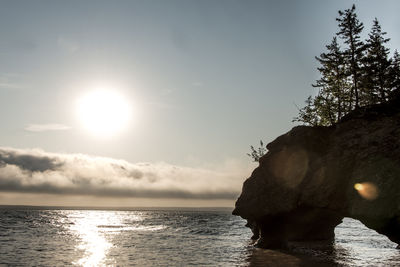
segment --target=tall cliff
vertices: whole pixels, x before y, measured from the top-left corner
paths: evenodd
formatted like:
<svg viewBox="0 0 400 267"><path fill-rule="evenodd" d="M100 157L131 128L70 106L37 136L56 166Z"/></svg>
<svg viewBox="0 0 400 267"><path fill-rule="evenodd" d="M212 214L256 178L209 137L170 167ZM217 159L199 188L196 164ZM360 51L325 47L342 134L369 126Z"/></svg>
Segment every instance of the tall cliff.
<svg viewBox="0 0 400 267"><path fill-rule="evenodd" d="M333 240L335 227L346 217L358 219L368 227L387 236L393 241L400 244L400 93L398 89L393 95L390 102L358 109L350 113L334 126L328 127L316 127L298 126L267 145L268 153L261 158L258 166L244 183L241 195L238 199L233 214L238 215L249 221L248 225L253 231L260 247L271 248L285 247L289 241Z"/></svg>

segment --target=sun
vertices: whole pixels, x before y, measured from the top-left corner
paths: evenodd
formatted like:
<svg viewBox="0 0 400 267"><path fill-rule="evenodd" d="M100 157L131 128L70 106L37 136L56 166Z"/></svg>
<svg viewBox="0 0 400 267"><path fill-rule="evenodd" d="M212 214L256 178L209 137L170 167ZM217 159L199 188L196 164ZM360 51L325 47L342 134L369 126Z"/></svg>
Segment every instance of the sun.
<svg viewBox="0 0 400 267"><path fill-rule="evenodd" d="M84 128L94 135L100 137L109 137L114 135L124 129L128 124L131 118L131 107L126 98L115 90L103 89L97 89L87 93L78 99L77 104L77 115Z"/></svg>

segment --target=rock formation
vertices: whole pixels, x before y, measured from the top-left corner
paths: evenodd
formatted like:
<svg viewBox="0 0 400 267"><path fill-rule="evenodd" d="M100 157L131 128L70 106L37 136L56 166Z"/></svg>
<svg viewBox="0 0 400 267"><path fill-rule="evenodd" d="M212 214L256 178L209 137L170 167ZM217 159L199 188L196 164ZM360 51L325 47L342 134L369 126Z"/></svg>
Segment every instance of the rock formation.
<svg viewBox="0 0 400 267"><path fill-rule="evenodd" d="M233 213L247 219L256 239L259 230L258 246L266 248L281 248L286 246L289 241L310 241L319 240L332 241L334 237L334 228L346 217L358 219L368 227L386 236L400 245L400 91L394 93L391 102L357 109L349 114L333 127L318 127L298 126L267 145L268 153L261 158L258 166L244 183L242 192L236 203Z"/></svg>

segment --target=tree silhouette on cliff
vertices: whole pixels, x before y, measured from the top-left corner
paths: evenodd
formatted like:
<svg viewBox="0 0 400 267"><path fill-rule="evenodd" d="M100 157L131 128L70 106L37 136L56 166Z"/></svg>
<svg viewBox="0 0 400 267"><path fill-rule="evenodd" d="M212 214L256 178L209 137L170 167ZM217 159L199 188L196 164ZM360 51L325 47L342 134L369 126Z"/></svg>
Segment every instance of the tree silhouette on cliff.
<svg viewBox="0 0 400 267"><path fill-rule="evenodd" d="M322 67L317 68L321 74L321 78L317 80L313 87L319 88L319 93L315 98L309 97L306 101L306 106L300 110L299 115L295 120L303 122L313 126L320 125L329 125L333 124L341 118L349 108L350 90L351 86L347 78L347 71L345 63L345 58L344 54L341 50L336 37L334 37L331 43L326 46L328 52L322 53L319 57L315 57Z"/></svg>
<svg viewBox="0 0 400 267"><path fill-rule="evenodd" d="M396 50L395 50L392 61L392 65L390 71L390 88L395 89L400 89L400 53Z"/></svg>
<svg viewBox="0 0 400 267"><path fill-rule="evenodd" d="M333 125L349 112L362 106L385 102L389 100L390 94L393 90L400 87L400 56L396 49L393 58L389 58L390 50L384 45L391 39L385 38L386 32L382 31L381 26L375 17L367 40L361 42L361 34L364 27L357 17L355 4L351 9L338 12L339 16L336 20L340 29L336 34L343 42L344 49L342 50L337 38L333 38L330 44L326 46L327 51L316 58L320 65L318 69L321 77L311 86L319 88L318 95L307 97L304 108L299 109L299 115L292 120L308 125L317 126L328 126Z"/></svg>
<svg viewBox="0 0 400 267"><path fill-rule="evenodd" d="M340 17L336 18L339 23L339 31L337 34L340 38L344 40L344 43L348 45L346 49L343 54L344 54L347 66L348 74L351 78L352 82L350 93L349 109L351 110L354 104L355 108L359 107L360 99L360 82L361 74L362 70L361 63L363 59L365 48L364 43L359 39L361 39L360 35L364 27L362 23L359 21L355 12L355 5L353 4L352 8L344 11L338 11Z"/></svg>
<svg viewBox="0 0 400 267"><path fill-rule="evenodd" d="M366 43L367 52L364 61L364 82L363 86L365 89L364 94L367 94L363 97L365 102L364 105L372 104L380 102L384 102L388 100L388 96L391 90L391 76L390 78L391 61L389 58L389 49L383 45L391 39L383 37L387 33L382 31L377 19L375 18L371 31L369 34L369 38Z"/></svg>

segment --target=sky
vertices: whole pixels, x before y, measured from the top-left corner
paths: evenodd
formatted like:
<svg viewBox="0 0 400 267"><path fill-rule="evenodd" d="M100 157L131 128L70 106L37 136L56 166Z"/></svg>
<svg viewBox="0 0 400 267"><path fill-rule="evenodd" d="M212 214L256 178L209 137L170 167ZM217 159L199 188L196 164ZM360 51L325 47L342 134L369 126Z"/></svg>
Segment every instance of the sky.
<svg viewBox="0 0 400 267"><path fill-rule="evenodd" d="M319 77L315 57L323 52L337 31L338 10L345 10L355 3L358 17L365 25L362 38L366 37L376 16L391 40L388 44L391 50L400 49L399 19L400 2L396 0L330 1L326 0L284 1L187 0L113 1L1 1L0 7L0 204L52 205L153 206L233 206L243 182L257 165L247 155L250 145L257 145L260 139L267 143L294 127L292 120L308 95L316 93L311 84ZM117 93L129 107L122 115L130 114L119 130L112 131L121 114L111 113L123 104L109 105L108 95L104 100L109 109L95 111L102 116L96 122L113 133L104 137L87 127L93 117L82 122L84 115L77 106L81 98L100 88ZM86 108L94 108L90 101Z"/></svg>

